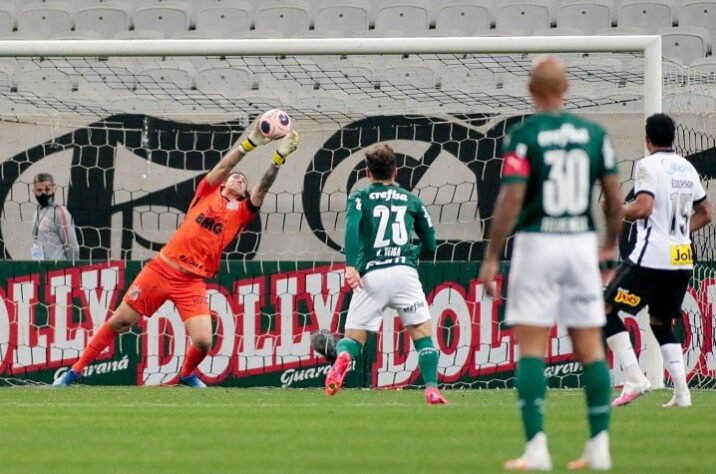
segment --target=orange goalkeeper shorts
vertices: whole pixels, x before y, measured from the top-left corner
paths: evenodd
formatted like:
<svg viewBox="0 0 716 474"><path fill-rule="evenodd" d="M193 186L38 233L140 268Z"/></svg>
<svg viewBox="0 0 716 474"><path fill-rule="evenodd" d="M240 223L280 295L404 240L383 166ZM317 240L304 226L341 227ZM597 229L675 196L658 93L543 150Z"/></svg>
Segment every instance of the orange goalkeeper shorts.
<svg viewBox="0 0 716 474"><path fill-rule="evenodd" d="M140 314L151 317L165 301L169 300L174 303L183 322L195 316L210 315L206 285L205 281L200 277L190 275L173 268L159 258L156 258L147 263L134 280L124 296L123 301Z"/></svg>

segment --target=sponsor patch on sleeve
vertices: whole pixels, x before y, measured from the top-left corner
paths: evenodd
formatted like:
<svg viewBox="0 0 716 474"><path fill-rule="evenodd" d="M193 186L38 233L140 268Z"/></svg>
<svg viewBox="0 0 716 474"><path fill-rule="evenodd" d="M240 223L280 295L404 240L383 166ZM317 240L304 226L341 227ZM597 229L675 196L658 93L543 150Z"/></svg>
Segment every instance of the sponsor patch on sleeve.
<svg viewBox="0 0 716 474"><path fill-rule="evenodd" d="M519 144L515 152L508 152L504 157L503 178L512 177L525 178L529 176L530 172L530 164L526 157L526 146Z"/></svg>

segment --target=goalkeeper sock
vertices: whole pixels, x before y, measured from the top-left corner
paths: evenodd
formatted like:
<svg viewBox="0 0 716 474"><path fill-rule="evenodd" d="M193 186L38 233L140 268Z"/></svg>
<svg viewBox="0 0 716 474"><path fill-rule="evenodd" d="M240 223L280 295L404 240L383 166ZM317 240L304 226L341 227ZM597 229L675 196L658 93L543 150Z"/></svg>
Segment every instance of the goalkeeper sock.
<svg viewBox="0 0 716 474"><path fill-rule="evenodd" d="M426 387L437 386L437 372L439 355L433 344L431 336L427 336L416 340L415 339L414 344L419 356L418 363L422 377Z"/></svg>
<svg viewBox="0 0 716 474"><path fill-rule="evenodd" d="M360 353L362 349L362 345L357 341L351 338L345 337L339 341L337 345L336 350L337 356L344 352L347 352L353 360L357 358Z"/></svg>
<svg viewBox="0 0 716 474"><path fill-rule="evenodd" d="M189 348L185 356L183 364L181 368L180 375L183 378L188 376L192 374L196 368L206 356L208 352L204 351L201 351L192 345Z"/></svg>
<svg viewBox="0 0 716 474"><path fill-rule="evenodd" d="M78 374L81 374L85 367L97 357L97 355L110 345L119 333L110 327L109 322L106 321L91 338L87 346L82 353L78 361L72 366L71 370Z"/></svg>
<svg viewBox="0 0 716 474"><path fill-rule="evenodd" d="M608 431L610 420L611 379L610 378L609 369L605 360L599 360L594 362L584 365L583 372L583 382L586 394L590 432L590 437L594 437L602 431Z"/></svg>
<svg viewBox="0 0 716 474"><path fill-rule="evenodd" d="M546 381L544 375L545 364L543 359L539 357L533 357L525 356L520 359L517 367L515 385L517 390L522 420L527 441L529 441L538 433L543 431L543 407L546 390Z"/></svg>

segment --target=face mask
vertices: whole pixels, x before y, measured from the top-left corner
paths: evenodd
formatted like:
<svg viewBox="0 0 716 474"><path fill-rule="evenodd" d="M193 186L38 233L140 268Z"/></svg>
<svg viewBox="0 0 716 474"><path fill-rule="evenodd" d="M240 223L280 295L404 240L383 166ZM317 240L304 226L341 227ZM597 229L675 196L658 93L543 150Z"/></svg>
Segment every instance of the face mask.
<svg viewBox="0 0 716 474"><path fill-rule="evenodd" d="M54 194L52 195L40 194L41 195L36 195L36 198L38 202L41 207L45 207L52 204L54 201Z"/></svg>

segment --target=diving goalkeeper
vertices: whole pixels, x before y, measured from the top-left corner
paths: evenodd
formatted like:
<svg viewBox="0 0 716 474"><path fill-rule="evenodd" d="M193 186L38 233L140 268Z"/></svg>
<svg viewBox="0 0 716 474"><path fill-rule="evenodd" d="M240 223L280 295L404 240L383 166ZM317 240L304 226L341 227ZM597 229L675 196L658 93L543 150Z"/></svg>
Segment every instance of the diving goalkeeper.
<svg viewBox="0 0 716 474"><path fill-rule="evenodd" d="M256 215L287 156L296 150L299 143L299 134L293 130L278 142L269 168L249 194L247 177L243 174L232 170L249 152L271 140L261 135L256 121L246 137L232 148L200 182L184 219L176 232L155 258L145 266L130 286L118 308L93 336L76 363L54 382L53 386L68 386L79 379L84 368L120 334L129 330L143 315L150 316L168 299L174 303L190 337L191 343L180 371L180 382L191 387L202 388L206 386L195 373L196 368L204 358L212 346L212 327L205 278L210 278L217 272L221 255L224 249L249 223Z"/></svg>

